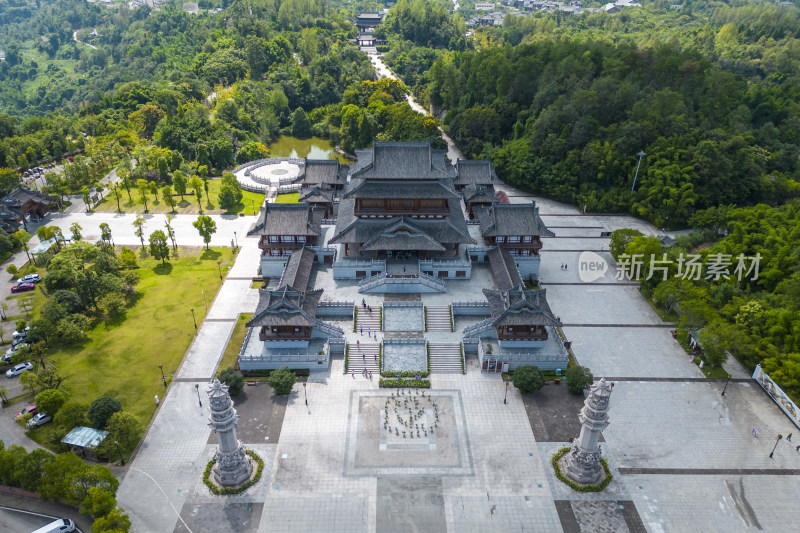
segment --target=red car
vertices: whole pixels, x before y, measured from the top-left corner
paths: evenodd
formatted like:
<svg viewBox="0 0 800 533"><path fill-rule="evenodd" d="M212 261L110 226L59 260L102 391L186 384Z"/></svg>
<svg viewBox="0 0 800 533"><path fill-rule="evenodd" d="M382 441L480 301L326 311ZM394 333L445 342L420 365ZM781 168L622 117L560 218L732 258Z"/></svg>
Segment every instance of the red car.
<svg viewBox="0 0 800 533"><path fill-rule="evenodd" d="M11 288L11 292L14 293L23 292L33 290L35 289L35 284L31 283L21 283Z"/></svg>
<svg viewBox="0 0 800 533"><path fill-rule="evenodd" d="M16 418L17 419L27 414L36 415L38 412L37 408L35 404L31 404L23 409L21 412L17 413Z"/></svg>

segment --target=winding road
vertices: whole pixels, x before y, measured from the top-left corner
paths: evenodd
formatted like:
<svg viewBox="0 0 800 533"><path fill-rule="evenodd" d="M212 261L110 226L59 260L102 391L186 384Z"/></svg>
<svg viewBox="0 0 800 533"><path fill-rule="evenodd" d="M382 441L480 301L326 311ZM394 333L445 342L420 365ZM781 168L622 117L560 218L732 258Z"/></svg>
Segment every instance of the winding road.
<svg viewBox="0 0 800 533"><path fill-rule="evenodd" d="M79 30L75 30L73 33L73 39L74 41L85 45L91 48L97 50L96 46L81 41L77 38L77 34Z"/></svg>

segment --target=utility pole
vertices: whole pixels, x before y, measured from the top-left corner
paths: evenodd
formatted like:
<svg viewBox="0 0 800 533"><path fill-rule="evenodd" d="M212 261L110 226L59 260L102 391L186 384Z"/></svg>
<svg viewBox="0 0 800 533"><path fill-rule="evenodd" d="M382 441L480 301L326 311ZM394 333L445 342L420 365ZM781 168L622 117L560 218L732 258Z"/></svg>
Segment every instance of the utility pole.
<svg viewBox="0 0 800 533"><path fill-rule="evenodd" d="M633 183L631 190L632 193L634 190L642 158L646 155L643 151L641 151L635 155L639 155L639 160L637 166Z"/></svg>

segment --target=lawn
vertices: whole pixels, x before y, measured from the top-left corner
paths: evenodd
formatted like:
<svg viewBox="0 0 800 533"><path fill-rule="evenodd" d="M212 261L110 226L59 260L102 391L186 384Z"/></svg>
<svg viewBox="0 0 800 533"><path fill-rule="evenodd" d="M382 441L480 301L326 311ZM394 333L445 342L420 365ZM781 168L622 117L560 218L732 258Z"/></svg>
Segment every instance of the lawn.
<svg viewBox="0 0 800 533"><path fill-rule="evenodd" d="M252 318L253 313L240 314L222 357L217 369L217 373L229 367L235 366L239 352L242 346L247 329L245 326L246 322Z"/></svg>
<svg viewBox="0 0 800 533"><path fill-rule="evenodd" d="M289 193L287 194L283 194L277 195L274 203L299 203L299 193Z"/></svg>
<svg viewBox="0 0 800 533"><path fill-rule="evenodd" d="M204 214L220 214L224 213L233 214L243 213L247 215L257 214L258 210L264 202L265 195L242 190L243 198L237 208L229 211L219 208L218 196L221 183L221 179L208 179L210 200L206 197L204 189L202 201ZM161 200L160 191L158 199L154 202L151 194L147 193L147 202L149 213L166 213L170 212L186 214L199 214L199 209L193 189L189 188L186 195L181 199L180 195L174 195L176 205L171 212L169 206ZM119 189L120 197L119 203L122 213L144 213L144 208L139 191L132 187L130 193L130 201L127 192L121 185ZM117 201L113 191L107 191L106 196L91 210L95 212L117 212Z"/></svg>
<svg viewBox="0 0 800 533"><path fill-rule="evenodd" d="M134 414L146 425L155 411L154 395L163 396L164 389L158 365L162 364L166 376L171 377L176 370L195 334L191 308L199 325L207 312L201 290L205 290L208 301L212 301L221 284L216 263L219 259L226 265L232 264L234 258L229 248L213 248L207 251L201 247L191 248L179 248L179 256L164 265L148 257L139 261L141 280L136 286L137 300L128 310L125 319L118 324L106 324L100 321L88 332L90 340L79 346L55 346L47 353L47 359L64 379L63 387L71 396L70 400L88 403L103 395L115 397L121 402L124 409ZM35 317L44 297L37 291Z"/></svg>

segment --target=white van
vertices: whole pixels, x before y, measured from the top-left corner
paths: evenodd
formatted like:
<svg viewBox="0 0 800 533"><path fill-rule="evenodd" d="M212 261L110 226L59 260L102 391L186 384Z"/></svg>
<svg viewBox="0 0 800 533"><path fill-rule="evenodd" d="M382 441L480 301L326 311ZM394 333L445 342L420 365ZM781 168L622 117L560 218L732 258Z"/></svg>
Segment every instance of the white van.
<svg viewBox="0 0 800 533"><path fill-rule="evenodd" d="M32 532L33 533L50 533L73 532L76 528L75 523L71 519L65 518L61 518L50 523Z"/></svg>

